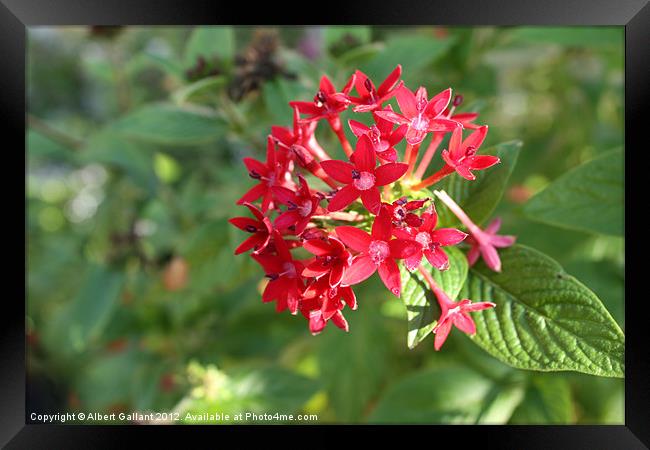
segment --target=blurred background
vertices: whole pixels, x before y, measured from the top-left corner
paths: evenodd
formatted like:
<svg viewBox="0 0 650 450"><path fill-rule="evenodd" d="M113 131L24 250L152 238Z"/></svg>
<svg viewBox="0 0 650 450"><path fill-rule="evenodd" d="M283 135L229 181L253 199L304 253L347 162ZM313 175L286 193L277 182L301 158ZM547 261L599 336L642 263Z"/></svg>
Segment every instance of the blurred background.
<svg viewBox="0 0 650 450"><path fill-rule="evenodd" d="M359 310L348 312L349 334L329 325L317 338L310 335L306 321L260 302L261 269L246 256L233 257L233 250L245 236L225 220L248 212L234 203L251 185L241 160L245 155L262 158L266 136L272 124L291 126L290 99L312 100L322 74L328 74L339 90L357 67L378 83L399 63L403 66L403 79L412 90L424 84L432 95L450 86L465 99L457 111L480 111L479 123L491 126L485 146L518 138L524 145L498 213L504 219L502 231L550 255L597 294L623 328L624 238L589 234L532 222L520 210L530 197L567 170L623 144L623 28L288 27L284 28L218 27L37 27L29 29L28 68L27 232L28 240L28 410L37 412L92 411L115 412L152 411L205 412L311 413L322 422L551 423L623 423L623 381L571 373L538 373L511 369L482 351L456 330L439 353L434 351L432 337L410 351L406 345L406 309L373 278L358 288ZM335 138L322 124L316 133L331 155L344 156Z"/></svg>

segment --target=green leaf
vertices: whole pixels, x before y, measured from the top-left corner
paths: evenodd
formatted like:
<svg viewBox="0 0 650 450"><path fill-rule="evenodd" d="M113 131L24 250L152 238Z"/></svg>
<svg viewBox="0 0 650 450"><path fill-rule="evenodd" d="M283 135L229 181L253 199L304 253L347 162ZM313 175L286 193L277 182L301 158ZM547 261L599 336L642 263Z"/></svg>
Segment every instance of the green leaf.
<svg viewBox="0 0 650 450"><path fill-rule="evenodd" d="M463 366L450 365L423 370L409 375L389 388L381 399L369 418L370 423L437 423L452 424L505 423L523 396L523 387L521 382L496 382L475 371Z"/></svg>
<svg viewBox="0 0 650 450"><path fill-rule="evenodd" d="M410 272L402 265L401 269L402 287L401 298L407 309L408 330L407 343L409 348L414 348L431 333L437 322L440 312L437 300L431 291L425 279L419 271ZM445 247L444 250L449 257L450 268L445 271L440 271L434 268L423 258L423 265L432 275L437 284L454 300L464 284L468 272L467 260L461 251L454 247Z"/></svg>
<svg viewBox="0 0 650 450"><path fill-rule="evenodd" d="M218 370L212 365L205 368L192 369L199 384L192 392L192 396L183 400L177 409L181 415L181 420L188 423L206 423L199 416L207 412L229 415L232 422L235 415L241 413L270 414L295 414L317 391L317 384L312 380L284 369L273 367L250 369L239 369L227 374ZM239 422L249 421L254 422L253 418L244 417Z"/></svg>
<svg viewBox="0 0 650 450"><path fill-rule="evenodd" d="M573 403L569 384L567 380L556 375L540 374L531 377L523 400L516 409L511 418L510 423L515 424L568 424L572 422L573 414Z"/></svg>
<svg viewBox="0 0 650 450"><path fill-rule="evenodd" d="M185 103L190 99L194 97L198 97L202 98L211 95L214 97L227 82L226 78L223 76L212 76L197 81L183 87L173 92L171 96L175 103L181 105Z"/></svg>
<svg viewBox="0 0 650 450"><path fill-rule="evenodd" d="M147 151L136 144L125 139L111 132L109 129L100 132L88 140L81 156L82 160L89 162L97 162L113 166L124 170L134 183L150 193L155 191L158 182L154 167L152 155Z"/></svg>
<svg viewBox="0 0 650 450"><path fill-rule="evenodd" d="M601 376L624 377L624 334L596 295L573 277L567 274L558 263L541 253L520 244L500 251L502 273L491 272L482 262L471 269L460 296L477 301L490 301L496 303L496 308L472 313L478 332L471 338L475 343L500 360L514 367L531 370L548 371L575 371Z"/></svg>
<svg viewBox="0 0 650 450"><path fill-rule="evenodd" d="M615 150L585 163L559 177L528 201L523 210L529 218L553 225L586 231L614 235L623 235L624 207L624 182L623 151Z"/></svg>
<svg viewBox="0 0 650 450"><path fill-rule="evenodd" d="M120 119L113 124L113 129L123 136L137 140L161 145L180 146L200 145L212 142L223 132L222 122L217 117L202 110L165 104L148 105L135 111Z"/></svg>
<svg viewBox="0 0 650 450"><path fill-rule="evenodd" d="M356 422L360 420L369 403L378 392L387 375L389 350L390 345L388 332L384 327L386 322L376 314L371 305L367 302L359 304L359 311L344 311L349 324L350 333L345 333L330 324L319 338L318 361L330 404L335 412L337 420L347 422ZM378 286L374 283L375 289L366 285L357 292L357 299L370 299L372 295L376 297Z"/></svg>
<svg viewBox="0 0 650 450"><path fill-rule="evenodd" d="M514 30L511 35L511 39L515 42L519 42L528 44L532 43L538 45L547 43L560 45L564 47L570 46L587 47L600 47L607 46L614 47L618 45L623 45L624 34L622 27L521 27Z"/></svg>
<svg viewBox="0 0 650 450"><path fill-rule="evenodd" d="M65 161L65 162L74 161L77 157L75 149L67 147L50 139L37 131L30 129L27 134L27 151L30 159L37 157Z"/></svg>
<svg viewBox="0 0 650 450"><path fill-rule="evenodd" d="M500 164L476 173L476 180L469 181L454 173L432 187L438 190L444 190L455 200L475 223L480 224L487 220L493 212L501 199L517 160L521 147L521 141L513 141L502 143L481 153L497 156L501 159ZM439 202L438 212L441 227L457 227L461 226L460 222L447 207Z"/></svg>
<svg viewBox="0 0 650 450"><path fill-rule="evenodd" d="M68 354L82 352L91 344L101 337L104 330L116 310L124 281L124 274L103 266L93 266L90 270L74 300L63 308L53 321L46 334L52 338L50 345L56 347L58 351Z"/></svg>
<svg viewBox="0 0 650 450"><path fill-rule="evenodd" d="M367 44L356 47L347 51L337 58L338 63L344 66L358 65L370 60L378 54L383 49L383 45L378 43L370 43L372 44Z"/></svg>
<svg viewBox="0 0 650 450"><path fill-rule="evenodd" d="M431 36L417 35L405 35L393 37L387 40L385 48L377 56L367 63L362 65L362 70L376 82L380 82L396 66L401 63L404 74L409 74L418 70L433 62L443 55L449 48L454 39L438 39Z"/></svg>
<svg viewBox="0 0 650 450"><path fill-rule="evenodd" d="M187 67L193 66L199 56L203 56L207 61L216 56L223 61L232 61L235 51L235 39L233 27L215 26L202 26L194 29L187 42L184 54L184 62Z"/></svg>
<svg viewBox="0 0 650 450"><path fill-rule="evenodd" d="M274 79L263 84L263 97L265 106L271 117L276 123L282 126L290 126L293 119L293 111L288 102L299 97L299 88L296 82L288 82L279 78Z"/></svg>

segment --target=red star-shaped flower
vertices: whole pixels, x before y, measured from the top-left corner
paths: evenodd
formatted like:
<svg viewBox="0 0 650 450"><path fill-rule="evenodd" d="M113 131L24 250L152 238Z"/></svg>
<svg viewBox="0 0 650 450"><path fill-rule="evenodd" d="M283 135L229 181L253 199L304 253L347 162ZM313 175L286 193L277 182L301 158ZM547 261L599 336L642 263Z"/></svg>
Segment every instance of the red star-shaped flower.
<svg viewBox="0 0 650 450"><path fill-rule="evenodd" d="M316 94L312 102L298 101L292 101L289 103L292 107L296 107L300 113L309 115L304 121L313 121L336 116L341 112L347 109L351 102L348 95L353 86L355 78L353 74L341 92L337 92L332 83L327 76L323 76L320 81L319 90Z"/></svg>
<svg viewBox="0 0 650 450"><path fill-rule="evenodd" d="M272 187L273 194L278 202L288 206L288 210L280 214L274 221L274 226L279 230L291 229L297 236L303 232L313 215L320 211L319 205L322 195L312 194L306 180L302 175L298 175L300 186L297 192L281 186L276 186Z"/></svg>
<svg viewBox="0 0 650 450"><path fill-rule="evenodd" d="M259 180L259 184L253 187L238 200L237 204L243 204L247 202L252 202L263 196L261 211L265 212L270 208L274 208L273 201L273 196L271 188L274 186L282 186L287 184L286 175L286 165L279 163L276 159L276 155L274 139L270 136L267 137L267 153L266 164L249 157L243 158L244 163L249 171L249 176L255 180Z"/></svg>
<svg viewBox="0 0 650 450"><path fill-rule="evenodd" d="M475 264L480 255L491 270L501 272L501 261L496 249L508 247L514 244L516 240L516 236L506 235L497 235L496 233L499 229L501 225L501 218L495 218L483 231L477 227L470 230L471 235L468 237L466 242L472 246L467 256L470 266Z"/></svg>
<svg viewBox="0 0 650 450"><path fill-rule="evenodd" d="M252 235L239 245L235 251L235 256L251 249L257 254L263 251L269 243L272 230L272 226L269 218L264 216L258 208L251 204L246 202L244 204L251 212L255 217L255 219L247 217L236 217L229 219L229 222L238 228L252 234Z"/></svg>
<svg viewBox="0 0 650 450"><path fill-rule="evenodd" d="M500 162L498 157L490 155L477 155L476 152L484 140L488 130L488 126L481 126L462 142L462 129L458 128L453 131L449 144L449 150L443 150L441 155L447 166L455 171L465 179L473 180L477 177L470 170L482 170L492 166Z"/></svg>
<svg viewBox="0 0 650 450"><path fill-rule="evenodd" d="M296 314L298 310L299 302L304 289L304 285L300 274L304 268L302 263L293 259L288 247L279 232L276 229L273 233L273 245L277 254L252 254L252 256L263 268L267 276L270 280L266 286L262 295L263 302L268 302L276 300L276 308L279 313L288 308L292 314Z"/></svg>
<svg viewBox="0 0 650 450"><path fill-rule="evenodd" d="M375 155L369 136L365 135L358 139L355 152L353 154L354 164L338 160L328 160L321 163L323 170L335 180L345 184L332 198L328 206L328 211L337 211L344 208L360 197L365 207L373 214L377 214L381 205L381 198L378 186L383 186L394 182L404 175L408 168L408 164L398 163L388 163L375 168Z"/></svg>
<svg viewBox="0 0 650 450"><path fill-rule="evenodd" d="M463 332L472 335L476 333L476 327L474 321L467 313L495 307L496 304L489 302L479 302L473 303L468 299L464 299L458 302L454 302L447 297L440 289L436 294L442 312L437 324L432 330L435 334L434 345L435 350L440 350L448 336L453 325Z"/></svg>
<svg viewBox="0 0 650 450"><path fill-rule="evenodd" d="M315 335L321 332L330 320L338 327L347 332L349 329L348 324L342 313L342 310L346 304L352 310L357 309L356 297L351 287L331 287L325 277L315 281L309 286L305 290L300 306L300 311L309 321L310 331Z"/></svg>
<svg viewBox="0 0 650 450"><path fill-rule="evenodd" d="M405 264L408 270L412 271L418 268L423 255L428 260L431 265L439 270L447 270L449 266L448 256L441 247L456 245L464 240L469 235L454 228L447 228L435 229L437 224L438 216L434 206L432 204L425 213L421 214L422 222L419 227L411 227L395 228L393 234L397 237L403 239L410 239L418 243L419 247L418 251L411 256L405 259Z"/></svg>
<svg viewBox="0 0 650 450"><path fill-rule="evenodd" d="M325 239L313 239L304 241L303 247L315 256L314 260L306 266L302 273L303 276L320 278L328 274L329 286L334 287L339 285L343 276L345 270L350 266L352 259L352 255L347 250L341 241L333 237Z"/></svg>
<svg viewBox="0 0 650 450"><path fill-rule="evenodd" d="M363 123L353 120L349 120L349 125L353 133L358 137L365 135L369 137L376 154L382 161L395 162L398 156L394 146L403 139L408 128L408 125L401 125L393 131L394 123L384 119L373 112L373 116L376 124L369 127ZM384 111L393 111L389 104Z"/></svg>
<svg viewBox="0 0 650 450"><path fill-rule="evenodd" d="M410 201L409 202L405 196L396 200L391 204L384 204L390 212L392 217L392 222L395 227L401 227L405 225L412 227L419 227L423 222L422 218L411 211L413 211L421 208L430 199L425 199Z"/></svg>
<svg viewBox="0 0 650 450"><path fill-rule="evenodd" d="M406 87L402 85L395 93L402 114L389 111L377 111L378 116L395 123L408 125L406 136L407 142L412 145L420 144L429 132L445 132L453 130L461 126L456 122L444 117L443 114L451 98L451 88L444 91L427 101L427 92L424 87L420 87L415 94Z"/></svg>
<svg viewBox="0 0 650 450"><path fill-rule="evenodd" d="M383 207L373 223L371 234L351 226L340 226L336 228L336 235L351 249L359 252L354 258L351 265L345 272L341 282L342 287L360 283L377 271L382 281L389 291L398 297L401 293L401 285L400 272L395 260L407 258L418 250L417 244L409 240L397 239L391 239L392 233L391 215L387 208Z"/></svg>
<svg viewBox="0 0 650 450"><path fill-rule="evenodd" d="M355 80L354 85L360 97L349 97L352 103L356 105L353 110L355 112L363 112L372 111L381 107L382 103L394 96L397 89L404 84L398 81L401 75L402 69L399 64L386 78L377 89L371 80L362 72L358 70L355 73Z"/></svg>

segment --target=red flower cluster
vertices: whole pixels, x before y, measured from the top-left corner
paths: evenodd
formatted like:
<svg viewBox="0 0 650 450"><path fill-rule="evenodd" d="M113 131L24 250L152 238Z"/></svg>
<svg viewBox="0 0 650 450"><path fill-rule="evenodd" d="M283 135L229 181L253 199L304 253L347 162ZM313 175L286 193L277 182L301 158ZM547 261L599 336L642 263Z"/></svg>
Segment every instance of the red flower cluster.
<svg viewBox="0 0 650 450"><path fill-rule="evenodd" d="M491 248L511 243L509 239L495 240L493 228L484 233L473 224L468 234L452 228L436 228L438 216L431 198L408 200L411 194L455 172L469 180L476 178L470 170L481 170L499 162L498 157L476 154L487 133L487 127L474 124L478 114L470 113L453 114L462 97L452 98L450 88L428 99L426 88L421 87L414 93L400 81L401 69L398 65L378 87L362 72L356 71L339 92L325 75L312 102L299 101L289 102L294 109L293 129L273 125L267 143L266 161L243 158L250 177L258 182L237 203L248 207L253 216L231 218L230 223L252 235L236 248L235 254L252 251L251 256L263 269L268 280L262 295L263 302L275 302L277 311L289 310L293 314L301 313L308 320L311 333L318 334L329 321L347 331L348 325L343 313L345 306L355 311L357 302L353 288L377 272L385 287L398 298L401 293L400 260L409 271L420 270L440 300L443 313L437 326L436 349L440 348L453 323L466 333L475 331L467 312L495 306L487 303L470 304L466 299L457 306L440 290L422 264L423 258L438 270L447 270L450 262L443 247L459 244L469 236L472 263L481 255L489 255L491 266L495 266ZM339 139L347 158L343 160L331 158L315 137L316 126L325 121ZM420 180L444 136L451 133L448 149L442 152L444 167L425 180ZM358 114L369 114L372 125L351 119L348 124L356 140L354 147L349 143L339 115L350 108ZM431 142L417 170L413 172L419 146L431 134ZM303 248L310 257L296 260L292 250ZM305 177L311 173L322 188L314 190ZM396 146L404 141L407 147L401 163ZM394 96L399 106L399 113L387 104ZM463 128L476 130L463 141Z"/></svg>

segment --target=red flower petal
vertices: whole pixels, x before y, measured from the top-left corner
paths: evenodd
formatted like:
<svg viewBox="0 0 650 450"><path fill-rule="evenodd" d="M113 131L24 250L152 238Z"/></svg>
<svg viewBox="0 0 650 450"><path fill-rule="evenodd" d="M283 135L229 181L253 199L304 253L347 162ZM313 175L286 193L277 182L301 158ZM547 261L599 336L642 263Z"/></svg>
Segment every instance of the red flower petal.
<svg viewBox="0 0 650 450"><path fill-rule="evenodd" d="M368 96L369 92L365 86L365 82L368 77L362 72L356 69L355 74L355 79L354 84L357 91L362 97ZM371 80L370 84L374 87Z"/></svg>
<svg viewBox="0 0 650 450"><path fill-rule="evenodd" d="M453 130L453 131L449 141L448 150L448 157L451 161L455 162L459 160L464 154L461 148L462 144L462 128L458 127Z"/></svg>
<svg viewBox="0 0 650 450"><path fill-rule="evenodd" d="M361 199L363 204L370 213L375 214L379 212L381 205L381 198L380 193L377 187L375 186L367 190L360 191L361 195Z"/></svg>
<svg viewBox="0 0 650 450"><path fill-rule="evenodd" d="M488 267L492 270L496 272L501 272L501 263L500 258L496 250L493 246L488 244L479 246L479 250L484 261Z"/></svg>
<svg viewBox="0 0 650 450"><path fill-rule="evenodd" d="M320 239L313 239L307 240L303 243L303 248L313 254L317 256L323 256L331 254L332 250L331 245L327 242Z"/></svg>
<svg viewBox="0 0 650 450"><path fill-rule="evenodd" d="M251 212L259 221L263 221L264 219L264 215L255 205L246 202L242 204L247 207Z"/></svg>
<svg viewBox="0 0 650 450"><path fill-rule="evenodd" d="M297 109L301 114L307 114L311 115L320 113L322 108L317 106L313 102L299 101L290 101L289 105Z"/></svg>
<svg viewBox="0 0 650 450"><path fill-rule="evenodd" d="M254 171L261 175L266 175L268 171L267 166L263 163L259 161L249 157L244 157L243 161L249 172Z"/></svg>
<svg viewBox="0 0 650 450"><path fill-rule="evenodd" d="M449 262L447 254L443 250L439 248L432 249L434 250L426 249L422 252L426 258L432 266L441 271L449 269Z"/></svg>
<svg viewBox="0 0 650 450"><path fill-rule="evenodd" d="M467 137L463 143L462 148L463 154L467 148L471 146L477 149L481 146L487 134L488 130L488 126L486 125L480 127L475 131Z"/></svg>
<svg viewBox="0 0 650 450"><path fill-rule="evenodd" d="M382 160L390 162L394 162L397 160L398 156L397 151L393 148L389 148L389 149L383 152L377 154Z"/></svg>
<svg viewBox="0 0 650 450"><path fill-rule="evenodd" d="M237 247L234 254L237 255L245 252L251 249L256 246L261 246L264 242L266 240L266 236L256 233L245 240Z"/></svg>
<svg viewBox="0 0 650 450"><path fill-rule="evenodd" d="M452 320L454 325L460 330L467 334L472 335L476 333L476 327L474 322L468 314L462 312L460 313L454 314Z"/></svg>
<svg viewBox="0 0 650 450"><path fill-rule="evenodd" d="M483 310L491 308L496 307L496 304L491 302L477 302L471 303L471 302L463 306L463 311L471 312ZM465 302L465 300L464 299L461 303Z"/></svg>
<svg viewBox="0 0 650 450"><path fill-rule="evenodd" d="M341 285L344 286L352 285L360 283L368 278L377 270L377 266L372 261L369 255L362 254L355 257L350 267L345 272L341 281Z"/></svg>
<svg viewBox="0 0 650 450"><path fill-rule="evenodd" d="M265 184L259 183L253 187L242 196L237 202L237 204L242 204L246 202L251 202L256 200L262 196L267 192L268 188Z"/></svg>
<svg viewBox="0 0 650 450"><path fill-rule="evenodd" d="M296 223L301 217L297 211L286 211L278 216L274 221L274 226L278 229L283 230Z"/></svg>
<svg viewBox="0 0 650 450"><path fill-rule="evenodd" d="M434 119L430 121L428 126L427 131L432 132L447 132L452 131L457 128L462 128L462 125L460 123L453 120L438 118L439 119Z"/></svg>
<svg viewBox="0 0 650 450"><path fill-rule="evenodd" d="M426 137L427 131L417 130L411 127L409 127L407 132L406 135L406 140L409 144L414 145L420 144L424 139Z"/></svg>
<svg viewBox="0 0 650 450"><path fill-rule="evenodd" d="M448 88L435 96L429 101L425 109L424 115L432 118L436 117L442 113L447 107L451 98L451 88Z"/></svg>
<svg viewBox="0 0 650 450"><path fill-rule="evenodd" d="M328 207L328 212L337 211L342 209L348 206L360 196L361 192L357 189L353 185L349 184L340 189L330 201Z"/></svg>
<svg viewBox="0 0 650 450"><path fill-rule="evenodd" d="M440 349L446 340L451 330L452 324L451 320L444 320L436 326L434 343L434 347L436 351L440 350Z"/></svg>
<svg viewBox="0 0 650 450"><path fill-rule="evenodd" d="M334 265L331 270L329 278L329 285L332 287L339 285L344 274L344 268L342 265L338 264L339 265Z"/></svg>
<svg viewBox="0 0 650 450"><path fill-rule="evenodd" d="M353 154L355 167L360 171L372 172L375 166L375 153L370 138L366 135L362 135L357 142L356 148Z"/></svg>
<svg viewBox="0 0 650 450"><path fill-rule="evenodd" d="M479 245L472 247L469 251L466 256L467 256L469 266L473 266L477 261L480 255L480 252L478 246Z"/></svg>
<svg viewBox="0 0 650 450"><path fill-rule="evenodd" d="M323 91L324 93L329 94L333 94L336 92L334 87L332 83L326 75L323 75L320 80L319 89Z"/></svg>
<svg viewBox="0 0 650 450"><path fill-rule="evenodd" d="M501 248L508 247L514 244L516 240L516 236L504 235L494 235L490 237L490 242L494 247Z"/></svg>
<svg viewBox="0 0 650 450"><path fill-rule="evenodd" d="M331 318L332 322L339 328L347 332L349 331L349 327L347 322L343 315L340 311L337 311Z"/></svg>
<svg viewBox="0 0 650 450"><path fill-rule="evenodd" d="M250 232L246 227L254 227L257 231L259 228L259 222L253 219L246 217L235 217L228 220L231 224L244 231Z"/></svg>
<svg viewBox="0 0 650 450"><path fill-rule="evenodd" d="M379 117L393 123L403 124L407 124L411 121L404 116L392 111L384 110L382 111L375 111L375 114Z"/></svg>
<svg viewBox="0 0 650 450"><path fill-rule="evenodd" d="M291 202L295 204L298 202L297 197L295 192L287 188L280 186L272 186L271 189L274 195L276 200L283 204L287 205Z"/></svg>
<svg viewBox="0 0 650 450"><path fill-rule="evenodd" d="M470 171L467 167L461 164L459 164L454 167L454 168L459 175L468 180L472 181L476 179L475 175L472 173Z"/></svg>
<svg viewBox="0 0 650 450"><path fill-rule="evenodd" d="M309 327L312 334L315 335L319 334L326 326L326 322L320 310L314 310L309 313Z"/></svg>
<svg viewBox="0 0 650 450"><path fill-rule="evenodd" d="M439 245L446 246L455 245L463 241L467 236L467 234L459 230L452 228L441 228L430 233L432 241L438 243Z"/></svg>
<svg viewBox="0 0 650 450"><path fill-rule="evenodd" d="M414 254L405 259L404 258L404 263L407 268L409 271L413 271L417 269L421 262L422 256L422 252L417 250Z"/></svg>
<svg viewBox="0 0 650 450"><path fill-rule="evenodd" d="M352 183L352 172L355 168L352 164L343 161L337 160L328 160L320 162L321 166L326 173L335 180L343 183L348 184Z"/></svg>
<svg viewBox="0 0 650 450"><path fill-rule="evenodd" d="M381 279L384 284L389 290L392 293L396 296L399 297L401 293L401 283L400 272L398 267L394 260L389 258L385 260L379 265L378 272Z"/></svg>
<svg viewBox="0 0 650 450"><path fill-rule="evenodd" d="M388 242L391 252L391 257L398 259L404 259L409 257L418 252L421 248L420 244L411 240L401 239L395 239Z"/></svg>
<svg viewBox="0 0 650 450"><path fill-rule="evenodd" d="M373 223L371 232L371 236L373 240L389 241L391 237L392 231L391 215L389 210L384 206L382 206L380 211Z"/></svg>
<svg viewBox="0 0 650 450"><path fill-rule="evenodd" d="M401 178L405 174L408 169L408 164L400 163L389 163L379 166L375 171L375 178L376 176L375 184L378 186L383 186L394 182Z"/></svg>
<svg viewBox="0 0 650 450"><path fill-rule="evenodd" d="M377 89L377 94L382 98L391 88L395 86L401 75L402 69L401 65L397 65L395 69L390 73Z"/></svg>
<svg viewBox="0 0 650 450"><path fill-rule="evenodd" d="M471 161L471 169L480 170L488 168L500 162L500 160L498 157L490 155L475 155Z"/></svg>
<svg viewBox="0 0 650 450"><path fill-rule="evenodd" d="M351 130L355 136L359 137L365 134L369 129L369 127L362 123L351 119L347 122Z"/></svg>
<svg viewBox="0 0 650 450"><path fill-rule="evenodd" d="M339 239L349 247L358 252L366 252L372 239L370 235L364 231L352 226L340 226L336 228L336 233Z"/></svg>
<svg viewBox="0 0 650 450"><path fill-rule="evenodd" d="M409 117L417 116L416 99L415 94L409 89L405 85L396 90L395 95L401 111L404 116Z"/></svg>

